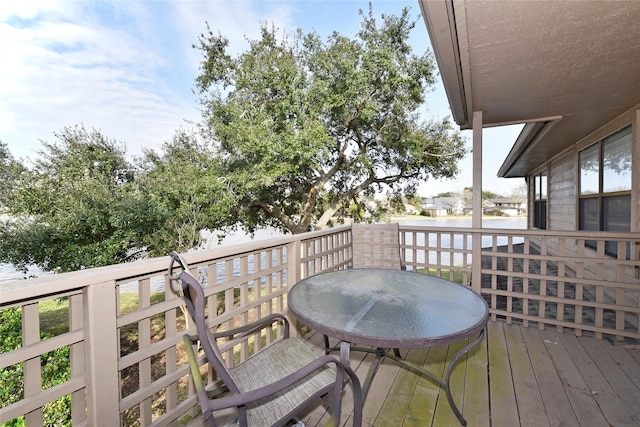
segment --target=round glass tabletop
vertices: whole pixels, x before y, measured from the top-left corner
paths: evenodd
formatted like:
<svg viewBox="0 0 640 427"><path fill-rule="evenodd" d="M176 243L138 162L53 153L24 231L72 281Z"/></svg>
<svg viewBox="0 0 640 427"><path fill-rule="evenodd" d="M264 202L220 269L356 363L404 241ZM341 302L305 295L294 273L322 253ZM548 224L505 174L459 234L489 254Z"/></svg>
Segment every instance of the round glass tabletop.
<svg viewBox="0 0 640 427"><path fill-rule="evenodd" d="M414 348L448 344L478 334L487 324L489 311L486 302L469 288L449 281L424 274L399 270L373 269L349 269L319 274L305 279L293 286L289 293L288 304L293 313L306 325L324 334L349 342L379 347Z"/></svg>

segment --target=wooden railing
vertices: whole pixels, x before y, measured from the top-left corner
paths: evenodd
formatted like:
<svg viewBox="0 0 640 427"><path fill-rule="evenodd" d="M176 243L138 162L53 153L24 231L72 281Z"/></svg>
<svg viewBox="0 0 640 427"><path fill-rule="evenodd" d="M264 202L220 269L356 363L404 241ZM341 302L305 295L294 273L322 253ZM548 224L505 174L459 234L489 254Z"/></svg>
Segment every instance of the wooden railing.
<svg viewBox="0 0 640 427"><path fill-rule="evenodd" d="M432 274L465 284L472 283L473 289L484 296L489 304L493 320L500 318L509 322L520 321L526 326L533 322L540 329L553 324L559 332L569 328L579 335L588 331L600 339L606 334L622 341L624 337L640 339L639 319L640 315L640 233L608 233L456 228L429 228L400 225L402 253L408 269L430 269ZM607 253L612 247L616 249L614 255ZM471 250L479 246L483 247L481 251Z"/></svg>
<svg viewBox="0 0 640 427"><path fill-rule="evenodd" d="M190 328L181 309L181 299L173 293L167 275L168 257L14 282L3 286L0 296L0 316L20 316L17 349L1 354L0 425L23 415L28 426L47 425L50 412L66 411L67 424L96 426L133 425L175 425L186 415L196 415L197 402L190 384L181 336ZM471 286L489 301L493 318L547 325L582 333L640 339L638 324L639 309L638 252L640 233L596 234L460 228L428 228L401 225L401 250L406 269L430 272ZM286 291L301 278L329 270L347 268L351 261L351 237L349 225L332 229L186 254L186 259L206 289L208 316L225 327L242 325L275 312L287 312ZM271 334L257 335L243 341L220 343L229 364L245 359L282 334L276 327ZM54 363L49 354L55 351L67 358L69 366L55 368L65 372L55 385L48 384L49 369L42 361ZM605 255L605 241L619 241L617 259ZM9 375L19 379L20 390L6 390Z"/></svg>

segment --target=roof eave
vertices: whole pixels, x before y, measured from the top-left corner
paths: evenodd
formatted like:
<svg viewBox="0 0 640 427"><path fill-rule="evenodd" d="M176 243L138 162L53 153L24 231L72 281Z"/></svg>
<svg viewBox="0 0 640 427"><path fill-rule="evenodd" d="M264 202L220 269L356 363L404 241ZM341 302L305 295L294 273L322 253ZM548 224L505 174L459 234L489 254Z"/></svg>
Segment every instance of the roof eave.
<svg viewBox="0 0 640 427"><path fill-rule="evenodd" d="M418 0L429 35L434 53L440 72L449 103L451 108L454 121L463 129L469 129L472 125L467 109L464 83L456 27L453 0L436 1L430 0Z"/></svg>

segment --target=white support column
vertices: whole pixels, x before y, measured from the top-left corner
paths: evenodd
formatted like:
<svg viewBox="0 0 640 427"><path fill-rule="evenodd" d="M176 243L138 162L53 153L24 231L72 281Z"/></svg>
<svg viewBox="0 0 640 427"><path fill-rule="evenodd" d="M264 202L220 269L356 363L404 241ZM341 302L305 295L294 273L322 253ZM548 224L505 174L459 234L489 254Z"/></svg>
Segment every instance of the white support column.
<svg viewBox="0 0 640 427"><path fill-rule="evenodd" d="M472 227L477 228L482 228L482 143L482 115L482 111L477 111L473 113L473 199L472 204L473 210L472 223Z"/></svg>
<svg viewBox="0 0 640 427"><path fill-rule="evenodd" d="M120 397L118 363L119 349L116 317L117 313L115 282L110 281L86 287L84 293L85 337L85 357L87 384L88 424L95 427L111 427L120 425Z"/></svg>
<svg viewBox="0 0 640 427"><path fill-rule="evenodd" d="M472 228L482 228L482 138L483 122L482 111L475 111L473 114L473 173ZM482 235L474 232L472 240L472 288L476 293L480 294L481 284L481 245Z"/></svg>
<svg viewBox="0 0 640 427"><path fill-rule="evenodd" d="M632 202L631 211L631 227L630 231L635 232L640 231L640 109L636 109L632 122L632 191L631 198Z"/></svg>
<svg viewBox="0 0 640 427"><path fill-rule="evenodd" d="M632 119L632 182L631 205L631 222L630 231L635 232L640 232L640 108L636 109ZM631 259L640 260L640 245L636 244L631 246ZM635 272L635 277L640 279L640 268L636 267Z"/></svg>

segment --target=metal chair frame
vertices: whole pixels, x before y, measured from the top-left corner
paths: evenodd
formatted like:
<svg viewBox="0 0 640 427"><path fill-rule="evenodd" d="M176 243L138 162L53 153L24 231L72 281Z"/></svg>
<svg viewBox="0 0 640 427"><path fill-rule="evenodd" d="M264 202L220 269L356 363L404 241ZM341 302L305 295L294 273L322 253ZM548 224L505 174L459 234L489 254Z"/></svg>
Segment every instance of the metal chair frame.
<svg viewBox="0 0 640 427"><path fill-rule="evenodd" d="M248 325L218 333L212 333L205 317L205 294L202 286L190 272L188 264L178 253L172 251L168 277L180 284L180 288L173 291L181 291L188 311L196 325L197 335L185 334L184 339L192 377L203 416L210 426L217 427L213 412L227 408L237 407L239 425L243 427L254 425L284 426L303 410L320 397L331 395L331 413L336 426L340 425L342 390L346 384L345 372L351 383L354 397L354 426L361 427L363 398L360 382L354 371L331 355L318 356L301 339L289 336L289 322L283 314L273 314ZM275 322L283 322L285 336L238 365L228 368L217 345L217 339L221 337L239 338L271 326ZM192 346L199 342L207 361L224 384L224 389L207 390L200 372L197 353ZM176 264L182 270L174 276ZM227 391L226 395L220 395L220 391ZM276 418L269 421L269 415Z"/></svg>

